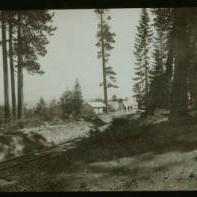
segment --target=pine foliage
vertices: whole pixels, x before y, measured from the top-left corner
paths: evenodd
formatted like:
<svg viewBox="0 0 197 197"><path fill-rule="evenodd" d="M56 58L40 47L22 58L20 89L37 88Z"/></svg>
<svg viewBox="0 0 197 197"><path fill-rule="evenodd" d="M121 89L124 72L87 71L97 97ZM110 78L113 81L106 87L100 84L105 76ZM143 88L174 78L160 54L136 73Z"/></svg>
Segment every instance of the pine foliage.
<svg viewBox="0 0 197 197"><path fill-rule="evenodd" d="M150 43L152 40L152 30L150 26L150 22L148 10L144 7L141 11L141 15L140 17L139 24L137 27L137 31L135 41L134 50L133 54L135 55L136 60L135 65L136 65L135 69L135 73L136 77L134 79L135 83L133 89L135 95L134 95L138 103L138 107L141 108L147 108L148 104L148 96L150 81L149 82L150 68L150 56L149 52L150 48Z"/></svg>

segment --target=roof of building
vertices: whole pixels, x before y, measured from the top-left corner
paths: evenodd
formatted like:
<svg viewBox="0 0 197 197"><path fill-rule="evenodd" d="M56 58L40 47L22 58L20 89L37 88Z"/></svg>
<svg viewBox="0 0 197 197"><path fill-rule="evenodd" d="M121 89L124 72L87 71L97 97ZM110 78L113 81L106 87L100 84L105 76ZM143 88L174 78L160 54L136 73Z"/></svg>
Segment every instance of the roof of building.
<svg viewBox="0 0 197 197"><path fill-rule="evenodd" d="M102 102L97 101L93 101L91 102L87 102L91 107L96 108L102 108L106 107L104 103Z"/></svg>

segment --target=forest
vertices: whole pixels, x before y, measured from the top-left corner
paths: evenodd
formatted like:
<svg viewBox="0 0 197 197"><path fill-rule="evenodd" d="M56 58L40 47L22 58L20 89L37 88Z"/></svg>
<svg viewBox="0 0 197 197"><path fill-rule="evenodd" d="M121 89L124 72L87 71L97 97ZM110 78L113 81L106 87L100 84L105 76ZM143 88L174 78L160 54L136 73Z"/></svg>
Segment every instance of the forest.
<svg viewBox="0 0 197 197"><path fill-rule="evenodd" d="M134 71L134 75L131 71L130 87L124 87L136 102L132 103L118 95L114 95L110 98L110 91L122 88L118 82L119 73L111 62L115 50L119 43L117 34L113 29L113 15L110 9L99 9L91 10L96 18L95 25L96 29L94 46L97 50L95 55L99 62L99 69L103 72L99 75L100 81L97 88L102 88L102 93L99 98L84 99L84 91L78 78L73 76L73 80L57 99L45 100L42 94L34 107L29 107L24 104L26 100L24 96L24 71L31 75L38 75L42 77L48 69L44 70L40 60L48 54L47 47L50 43L50 38L54 36L58 28L54 22L55 11L49 10L0 10L0 19L1 37L0 44L2 55L3 104L0 109L0 191L122 191L163 190L195 190L197 177L196 169L197 151L196 139L197 100L197 8L179 7L181 8L139 8L139 19L136 26L134 42L128 42L131 50L122 52L130 54L131 60L134 55L135 61L129 65ZM57 70L59 65L55 65Z"/></svg>
<svg viewBox="0 0 197 197"><path fill-rule="evenodd" d="M169 118L174 119L187 117L190 110L196 110L196 91L195 87L196 73L195 63L196 39L196 8L153 8L149 12L145 9L142 9L140 21L138 27L138 31L136 35L136 40L134 53L136 57L136 75L134 89L139 108L144 108L147 113L153 113L155 109L160 108L169 110ZM152 21L150 21L150 16L152 17Z"/></svg>
<svg viewBox="0 0 197 197"><path fill-rule="evenodd" d="M190 110L195 110L197 101L195 83L197 70L195 69L196 33L196 28L194 28L196 21L196 8L154 8L150 9L142 8L140 19L137 29L133 53L136 57L136 61L134 66L136 71L134 79L135 83L133 89L135 98L138 104L138 109L144 109L148 115L155 112L153 111L159 108L169 110L169 118L182 118L187 116ZM47 52L45 47L48 43L48 37L54 34L56 27L54 27L52 21L53 17L53 13L45 10L36 12L28 11L1 11L1 32L2 42L1 40L3 63L4 101L4 114L2 118L5 122L17 119L22 119L24 109L23 102L23 70L25 69L31 74L37 74L42 75L44 73L38 60L40 56L45 56ZM95 11L98 16L98 29L97 36L99 42L95 44L98 48L98 58L102 58L103 82L99 85L103 86L104 98L104 102L107 106L108 101L107 90L109 87L118 88L116 84L116 74L111 66L107 65L110 55L110 51L114 48L112 43L115 43L115 33L111 31L108 22L111 18L107 9L97 9ZM8 77L8 65L10 73L10 80ZM9 102L9 97L11 97L11 105ZM17 88L16 85L16 77L17 79Z"/></svg>

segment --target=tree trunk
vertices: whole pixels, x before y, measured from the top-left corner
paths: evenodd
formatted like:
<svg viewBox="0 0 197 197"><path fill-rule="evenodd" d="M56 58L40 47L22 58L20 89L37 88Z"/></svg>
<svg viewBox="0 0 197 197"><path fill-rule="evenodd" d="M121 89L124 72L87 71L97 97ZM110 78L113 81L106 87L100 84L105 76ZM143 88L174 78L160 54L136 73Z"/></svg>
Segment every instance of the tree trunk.
<svg viewBox="0 0 197 197"><path fill-rule="evenodd" d="M172 29L169 35L169 37L170 37L172 38L168 38L168 56L166 62L166 63L165 80L167 85L166 90L166 95L165 99L166 101L165 100L166 109L169 109L171 100L172 85L172 81L171 81L173 74L173 57L174 59L173 51L174 53L173 46L173 41L172 37L173 35L173 31Z"/></svg>
<svg viewBox="0 0 197 197"><path fill-rule="evenodd" d="M172 97L170 109L170 118L173 119L181 118L186 116L187 112L187 105L188 101L187 90L187 66L188 62L187 37L186 28L187 20L187 8L175 8L175 61L174 78L172 86Z"/></svg>
<svg viewBox="0 0 197 197"><path fill-rule="evenodd" d="M2 19L1 17L2 33L2 48L3 64L3 68L4 84L4 102L5 118L5 122L8 122L9 118L9 88L8 75L8 71L7 54L6 37L6 25L4 11L1 11L1 15Z"/></svg>
<svg viewBox="0 0 197 197"><path fill-rule="evenodd" d="M14 70L13 55L13 42L12 44L13 40L13 27L11 19L11 16L8 17L10 17L9 26L9 52L10 64L10 68L11 84L11 88L12 104L12 115L15 120L16 117L16 102L15 87L15 75Z"/></svg>
<svg viewBox="0 0 197 197"><path fill-rule="evenodd" d="M148 76L148 68L146 64L145 67L145 100L144 98L145 102L145 107L147 112L149 110L147 109L148 107L148 97L149 91Z"/></svg>
<svg viewBox="0 0 197 197"><path fill-rule="evenodd" d="M17 64L18 68L18 119L22 119L23 115L23 75L22 58L22 53L21 55L22 49L21 51L22 47L21 32L21 15L19 11L18 14L18 66Z"/></svg>
<svg viewBox="0 0 197 197"><path fill-rule="evenodd" d="M102 57L103 73L103 82L104 98L104 102L106 106L106 113L108 113L108 103L107 88L106 73L105 58L105 47L104 42L103 27L103 14L102 11L100 16L101 30L101 43L102 53Z"/></svg>

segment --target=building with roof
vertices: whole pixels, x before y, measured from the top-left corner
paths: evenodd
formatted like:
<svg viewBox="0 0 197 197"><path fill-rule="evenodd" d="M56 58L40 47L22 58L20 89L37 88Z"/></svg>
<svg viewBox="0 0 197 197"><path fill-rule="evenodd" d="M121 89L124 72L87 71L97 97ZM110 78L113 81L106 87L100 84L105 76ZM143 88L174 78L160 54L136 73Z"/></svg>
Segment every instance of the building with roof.
<svg viewBox="0 0 197 197"><path fill-rule="evenodd" d="M99 114L101 114L105 112L106 110L106 106L103 102L99 101L90 101L86 103L92 108L94 113Z"/></svg>

